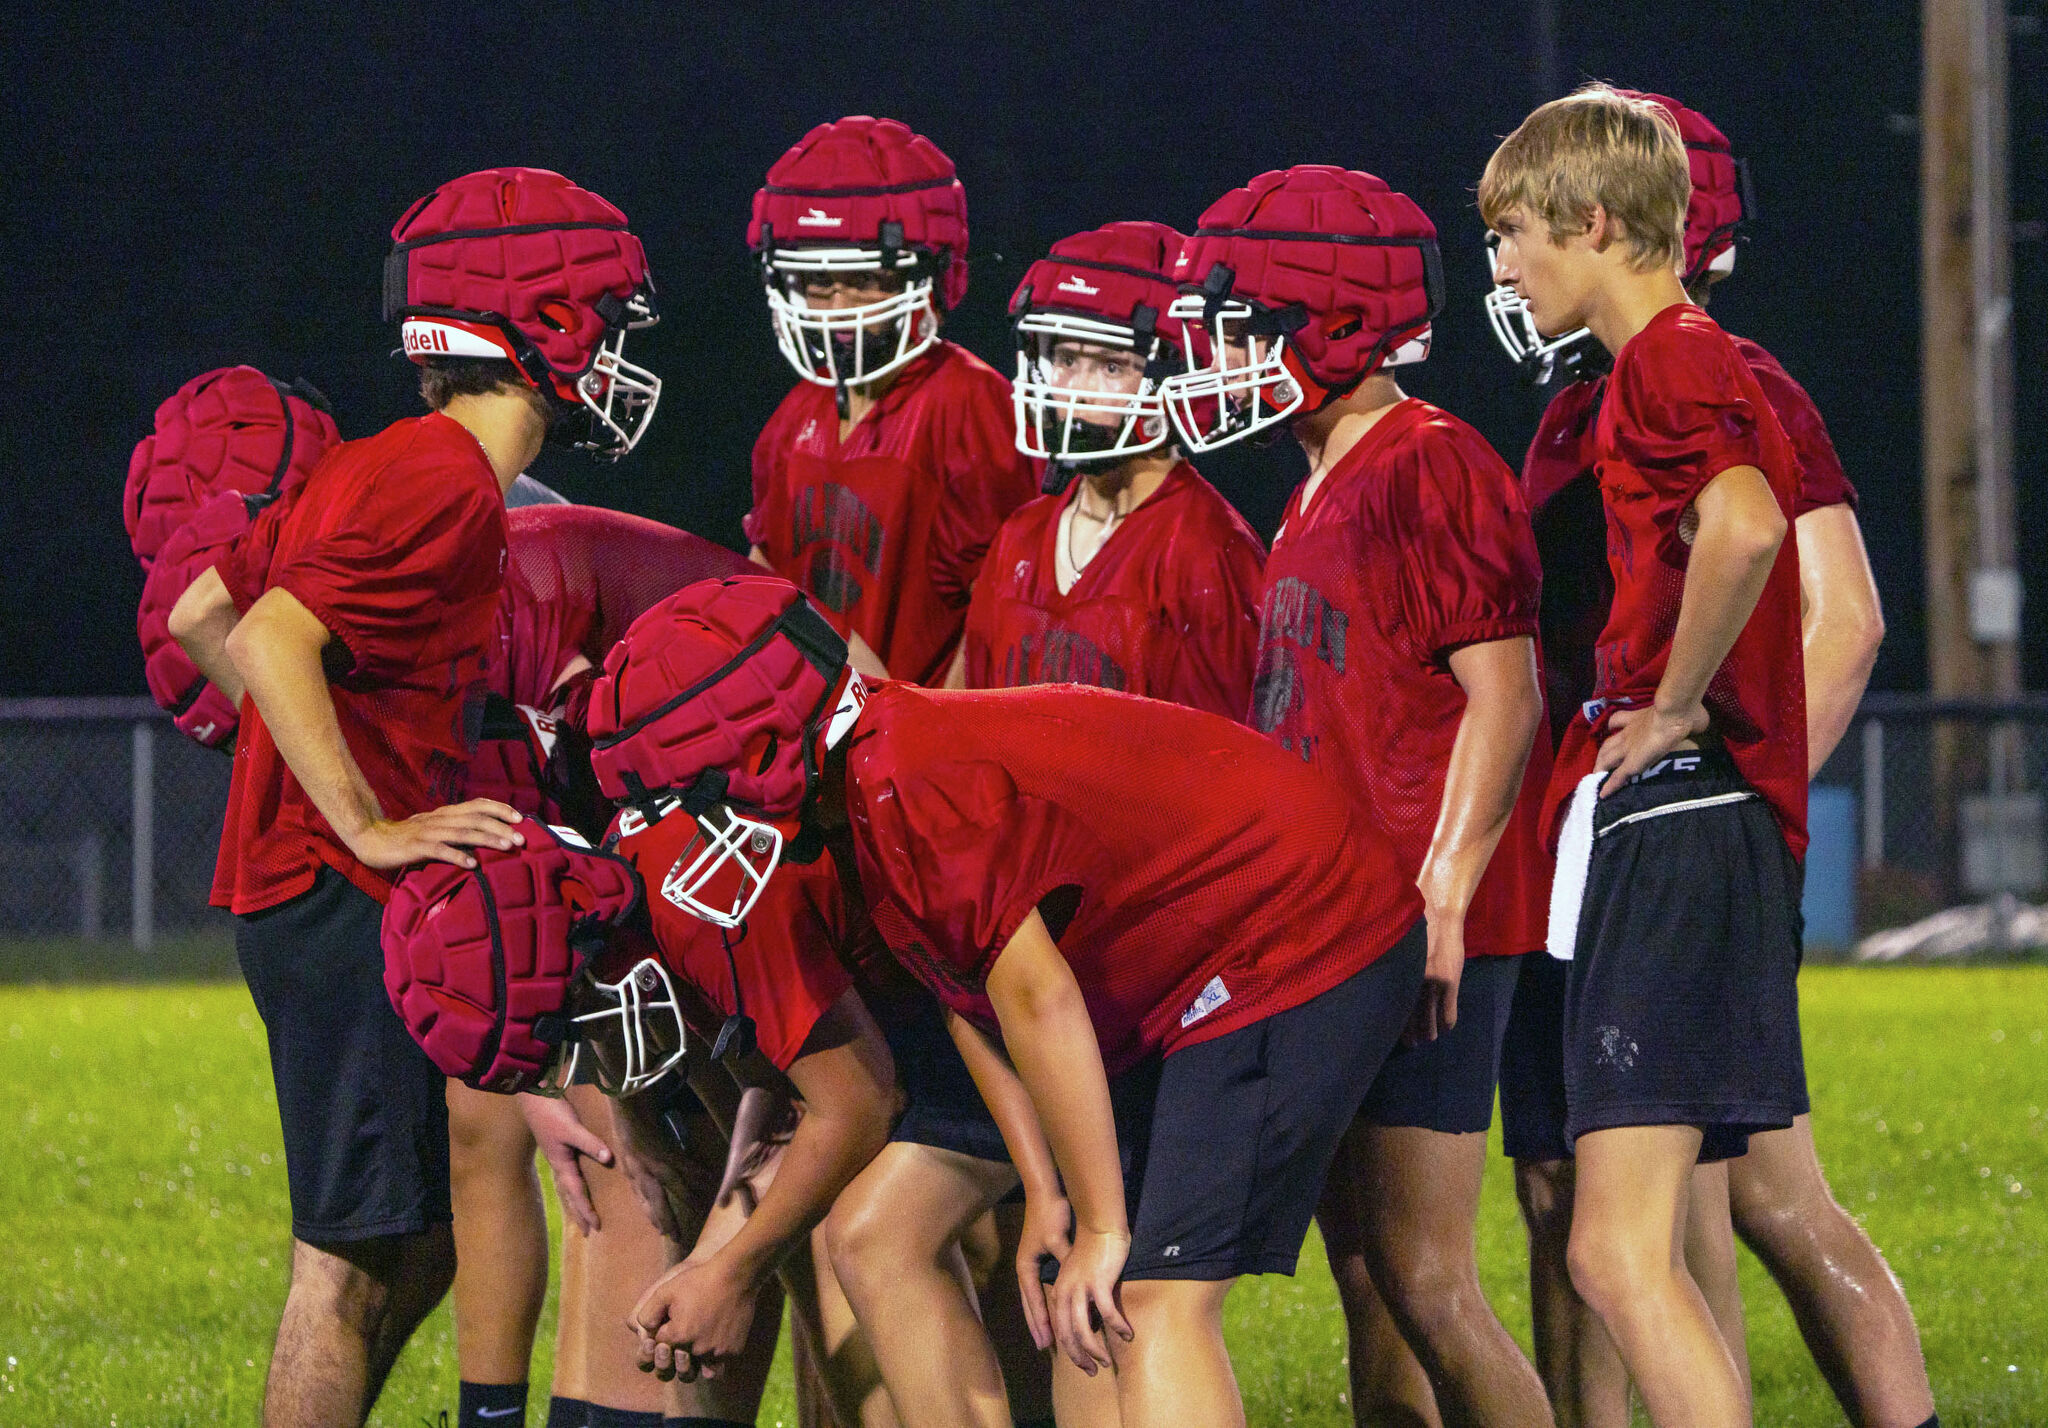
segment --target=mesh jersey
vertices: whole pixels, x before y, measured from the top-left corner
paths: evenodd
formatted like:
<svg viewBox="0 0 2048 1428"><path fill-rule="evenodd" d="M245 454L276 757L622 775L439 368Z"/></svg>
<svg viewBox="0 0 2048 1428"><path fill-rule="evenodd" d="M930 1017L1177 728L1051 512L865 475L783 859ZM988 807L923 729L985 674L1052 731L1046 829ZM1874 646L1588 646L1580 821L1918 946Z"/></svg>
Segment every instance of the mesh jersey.
<svg viewBox="0 0 2048 1428"><path fill-rule="evenodd" d="M1416 921L1421 903L1378 828L1325 780L1240 724L1166 703L1066 684L998 691L930 691L892 682L873 691L848 751L847 794L862 890L882 937L910 973L959 1014L991 1026L984 990L990 965L1034 908L1041 910L1084 995L1110 1075L1147 1056L1207 1040L1309 1000L1374 961Z"/></svg>
<svg viewBox="0 0 2048 1428"><path fill-rule="evenodd" d="M1541 585L1536 550L1515 477L1475 429L1427 403L1409 398L1387 413L1327 476L1304 511L1305 485L1294 494L1268 560L1257 679L1249 721L1375 814L1391 838L1404 878L1416 878L1435 832L1451 753L1467 700L1446 659L1458 646L1535 635ZM1468 955L1515 955L1542 945L1550 870L1538 823L1548 771L1547 746L1533 751L1513 815L1465 918Z"/></svg>
<svg viewBox="0 0 2048 1428"><path fill-rule="evenodd" d="M510 553L496 628L500 658L492 670L491 689L515 702L542 708L563 667L578 652L597 666L638 615L690 583L757 570L746 558L693 534L637 516L587 505L530 505L508 513Z"/></svg>
<svg viewBox="0 0 2048 1428"><path fill-rule="evenodd" d="M810 594L842 634L859 633L895 677L928 684L942 677L951 660L981 560L1004 517L1037 491L1031 464L1015 448L1010 385L993 370L954 344L942 342L907 366L841 444L833 390L805 381L785 396L754 445L753 502L744 530L774 571Z"/></svg>
<svg viewBox="0 0 2048 1428"><path fill-rule="evenodd" d="M1594 654L1594 695L1565 729L1546 803L1545 828L1550 830L1578 778L1591 771L1608 716L1616 709L1649 706L1666 669L1690 552L1680 519L1702 489L1725 470L1746 464L1763 471L1789 521L1796 498L1798 468L1792 447L1754 376L1729 337L1699 308L1679 302L1661 312L1618 353L1595 424L1596 471L1606 513L1608 563L1615 583L1613 605ZM1713 727L1745 778L1772 806L1791 852L1804 858L1807 789L1800 591L1796 541L1788 537L1781 546L1755 610L1707 687L1704 702Z"/></svg>
<svg viewBox="0 0 2048 1428"><path fill-rule="evenodd" d="M290 592L333 635L322 656L340 732L387 818L405 818L459 798L486 691L489 639L506 557L506 519L497 479L474 436L443 415L398 421L379 435L334 447L309 477L275 528L276 546L263 584ZM286 764L252 700L245 698L212 900L241 914L276 905L309 888L321 864L332 867L380 902L388 899L393 876L361 865L317 810Z"/></svg>
<svg viewBox="0 0 2048 1428"><path fill-rule="evenodd" d="M1117 525L1065 595L1058 590L1054 553L1062 514L1078 496L1079 482L1067 497L1044 496L1021 507L1003 523L977 581L964 635L968 687L989 688L1056 682L1086 684L1140 694L1241 720L1248 704L1257 637L1257 603L1264 549L1240 515L1186 462L1177 464L1156 491Z"/></svg>
<svg viewBox="0 0 2048 1428"><path fill-rule="evenodd" d="M696 820L678 812L617 841L616 851L633 863L645 884L654 935L663 962L724 1016L743 1014L754 1020L758 1047L778 1069L788 1071L818 1020L853 983L839 956L856 935L830 854L809 865L784 864L775 871L742 928L728 932L692 914L662 894L664 880L685 856L695 857Z"/></svg>
<svg viewBox="0 0 2048 1428"><path fill-rule="evenodd" d="M1524 494L1533 516L1544 579L1541 625L1546 693L1554 740L1560 740L1572 717L1593 695L1594 652L1611 606L1614 584L1605 556L1605 519L1593 470L1593 432L1605 383L1598 379L1567 385L1549 402L1521 472ZM1845 474L1821 416L1808 394L1764 348L1747 338L1732 337L1791 442L1800 473L1794 517L1837 504L1857 505L1858 495Z"/></svg>

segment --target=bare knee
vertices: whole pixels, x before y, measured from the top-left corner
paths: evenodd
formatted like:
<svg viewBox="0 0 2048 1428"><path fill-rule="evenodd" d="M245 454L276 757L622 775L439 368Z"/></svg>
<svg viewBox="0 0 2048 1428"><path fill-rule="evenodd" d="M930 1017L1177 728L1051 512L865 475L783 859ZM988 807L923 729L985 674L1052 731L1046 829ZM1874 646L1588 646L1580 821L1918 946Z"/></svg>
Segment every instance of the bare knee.
<svg viewBox="0 0 2048 1428"><path fill-rule="evenodd" d="M850 1296L878 1275L893 1272L908 1262L928 1260L936 1265L943 1243L923 1231L923 1227L886 1203L889 1196L867 1192L857 1181L840 1195L824 1224L826 1250L833 1271Z"/></svg>
<svg viewBox="0 0 2048 1428"><path fill-rule="evenodd" d="M1574 1226L1568 1242L1566 1264L1574 1288L1582 1300L1605 1320L1636 1296L1670 1276L1672 1268L1671 1248L1636 1243L1634 1238L1616 1231L1613 1227L1589 1225L1582 1221Z"/></svg>
<svg viewBox="0 0 2048 1428"><path fill-rule="evenodd" d="M1517 1161L1515 1165L1515 1187L1523 1218L1531 1238L1560 1248L1568 1242L1574 1204L1575 1168L1571 1160Z"/></svg>
<svg viewBox="0 0 2048 1428"><path fill-rule="evenodd" d="M290 1299L296 1310L337 1324L365 1340L374 1337L400 1302L425 1297L430 1305L443 1295L453 1280L454 1256L444 1236L382 1237L358 1242L322 1245L295 1241Z"/></svg>

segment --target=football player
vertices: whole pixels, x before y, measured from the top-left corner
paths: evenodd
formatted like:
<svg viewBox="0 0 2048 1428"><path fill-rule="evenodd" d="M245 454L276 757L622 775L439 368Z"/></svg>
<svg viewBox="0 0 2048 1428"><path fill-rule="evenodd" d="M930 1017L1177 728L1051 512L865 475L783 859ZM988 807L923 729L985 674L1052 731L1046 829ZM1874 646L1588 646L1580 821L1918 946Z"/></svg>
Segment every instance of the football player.
<svg viewBox="0 0 2048 1428"><path fill-rule="evenodd" d="M1476 1275L1475 1230L1503 1029L1523 959L1540 945L1548 863L1537 835L1544 766L1526 767L1542 709L1533 642L1539 594L1537 552L1513 474L1471 426L1400 389L1391 369L1424 359L1442 293L1434 225L1413 202L1370 174L1308 164L1263 175L1212 204L1178 258L1176 315L1200 326L1206 360L1165 382L1168 402L1190 444L1210 448L1283 423L1307 453L1310 472L1289 502L1267 564L1253 725L1357 801L1388 829L1403 877L1420 889L1428 917L1430 977L1440 996L1422 1012L1428 1034L1390 1054L1340 1151L1317 1215L1350 1325L1354 1413L1362 1424L1394 1412L1458 1422L1531 1423L1547 1419L1541 1382L1486 1302Z"/></svg>
<svg viewBox="0 0 2048 1428"><path fill-rule="evenodd" d="M994 370L939 335L942 319L965 295L968 280L966 199L952 163L935 145L897 121L855 116L816 127L776 162L754 200L747 241L759 260L777 347L802 380L778 406L753 448L753 506L744 525L756 561L806 590L853 645L858 666L868 673L937 684L953 658L976 572L1001 520L1034 492L1031 466L1015 448L1007 386Z"/></svg>
<svg viewBox="0 0 2048 1428"><path fill-rule="evenodd" d="M1074 686L936 692L894 682L865 695L841 641L788 583L748 577L692 587L645 616L610 657L590 704L596 770L705 808L705 837L759 881L784 858L824 847L857 886L893 956L937 997L1026 1186L1031 1256L1059 1262L1049 1293L1027 1278L1025 1304L1035 1326L1086 1374L1113 1367L1121 1410L1131 1422L1242 1423L1242 1409L1221 1331L1223 1299L1239 1274L1292 1271L1336 1142L1423 993L1421 903L1375 821L1297 760L1234 722L1156 701ZM889 1366L894 1344L933 1335L926 1323L868 1323L900 1414L910 1422L1003 1422L1002 1384L968 1375L991 1356L962 1349L945 1372L907 1392ZM690 1348L678 1329L642 1319L651 1341ZM719 859L685 876L682 894L724 870ZM856 1304L865 1292L837 1262Z"/></svg>
<svg viewBox="0 0 2048 1428"><path fill-rule="evenodd" d="M1664 107L1596 85L1537 109L1495 152L1480 183L1481 213L1498 239L1497 280L1516 289L1541 334L1587 328L1615 361L1593 436L1616 592L1597 649L1594 694L1565 728L1548 797L1559 849L1550 936L1552 953L1570 959L1563 1016L1566 1137L1575 1151L1575 1199L1567 1255L1572 1281L1600 1317L1654 1418L1721 1423L1749 1422L1748 1386L1692 1277L1676 1254L1695 1162L1739 1155L1752 1131L1789 1127L1806 1102L1796 1005L1798 861L1805 849L1806 736L1797 547L1786 540L1799 472L1791 446L1740 351L1688 298L1680 278L1691 180L1684 140Z"/></svg>
<svg viewBox="0 0 2048 1428"><path fill-rule="evenodd" d="M1877 1250L1829 1192L1813 1148L1810 1117L1802 1112L1790 1128L1752 1134L1747 1155L1698 1169L1688 1220L1688 1257L1742 1366L1740 1298L1723 1254L1702 1255L1697 1230L1725 1219L1732 1189L1736 1230L1786 1291L1810 1348L1853 1422L1901 1428L1924 1422L1934 1410L1911 1311ZM1608 365L1605 351L1583 328L1545 339L1512 288L1496 287L1487 302L1497 335L1528 379L1561 378L1522 469L1545 569L1543 639L1553 733L1592 694L1594 649L1613 594L1590 440ZM1598 1425L1626 1423L1626 1382L1611 1345L1572 1289L1564 1259L1572 1202L1570 1146L1563 1138L1562 1015L1565 965L1536 958L1516 991L1503 1080L1503 1128L1530 1234L1539 1363L1562 1417ZM1809 774L1824 765L1854 715L1881 640L1883 621L1855 513L1856 498L1818 412L1805 392L1760 345L1733 338L1792 443L1800 474L1792 527L1799 555ZM1712 121L1672 99L1647 95L1673 115L1687 146L1691 181L1682 275L1689 297L1704 308L1712 287L1732 272L1750 202L1746 169Z"/></svg>
<svg viewBox="0 0 2048 1428"><path fill-rule="evenodd" d="M241 705L241 726L213 898L238 914L237 951L270 1039L293 1207L294 1269L265 1393L267 1424L361 1422L413 1328L447 1290L453 1271L445 1081L400 1025L384 992L377 927L395 870L424 858L473 865L473 846L510 847L517 837L517 811L490 799L456 803L470 754L467 709L481 704L506 547L505 491L551 435L603 456L622 456L645 430L660 384L622 356L626 330L653 320L646 260L622 213L599 197L546 170L498 169L464 176L412 205L398 222L385 275L385 316L397 320L431 414L333 449L281 511L267 568L236 577L232 555L195 580L171 612L171 631L209 680ZM577 262L568 264L563 232L574 231Z"/></svg>

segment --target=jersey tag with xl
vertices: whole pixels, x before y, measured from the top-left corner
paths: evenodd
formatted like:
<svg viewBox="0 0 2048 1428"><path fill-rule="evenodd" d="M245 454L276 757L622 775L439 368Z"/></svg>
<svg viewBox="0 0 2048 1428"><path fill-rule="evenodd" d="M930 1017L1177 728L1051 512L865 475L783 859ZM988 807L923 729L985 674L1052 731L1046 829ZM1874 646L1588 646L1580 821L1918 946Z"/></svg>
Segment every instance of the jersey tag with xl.
<svg viewBox="0 0 2048 1428"><path fill-rule="evenodd" d="M1182 1029L1205 1017L1230 1000L1230 994L1219 975L1209 981L1180 1019Z"/></svg>

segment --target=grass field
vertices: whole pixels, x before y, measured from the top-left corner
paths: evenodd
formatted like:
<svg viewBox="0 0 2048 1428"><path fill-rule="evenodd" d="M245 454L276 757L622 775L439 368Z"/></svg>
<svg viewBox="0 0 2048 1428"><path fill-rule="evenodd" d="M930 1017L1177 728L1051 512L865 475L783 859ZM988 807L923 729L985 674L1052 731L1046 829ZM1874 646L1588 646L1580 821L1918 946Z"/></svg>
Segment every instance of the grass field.
<svg viewBox="0 0 2048 1428"><path fill-rule="evenodd" d="M0 1424L169 1425L253 1422L288 1258L284 1172L260 1025L240 985L0 987L0 1363ZM2048 967L1808 971L1801 986L1818 1139L1838 1193L1889 1254L1917 1309L1944 1424L2007 1427L2048 1422L2048 1113ZM1299 1278L1249 1281L1231 1299L1231 1337L1253 1424L1346 1424L1341 1317L1313 1244ZM1839 1424L1840 1414L1802 1349L1783 1303L1751 1260L1744 1263L1759 1424ZM1505 1162L1491 1163L1480 1237L1482 1275L1501 1317L1526 1344L1529 1314L1520 1234ZM405 1355L374 1421L411 1428L454 1404L451 1328L443 1309ZM785 1369L779 1367L761 1423L794 1423ZM547 1380L551 1309L534 1369L537 1401Z"/></svg>

